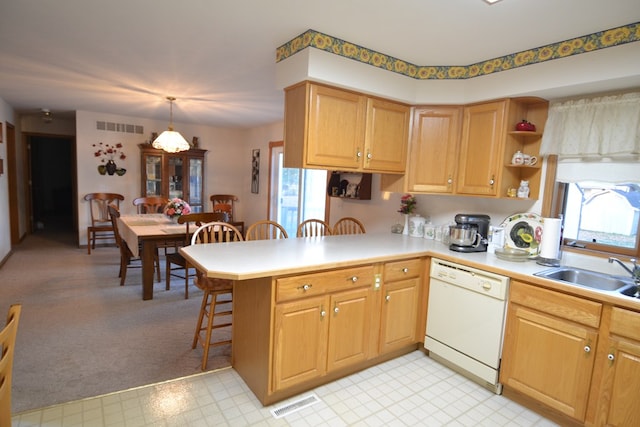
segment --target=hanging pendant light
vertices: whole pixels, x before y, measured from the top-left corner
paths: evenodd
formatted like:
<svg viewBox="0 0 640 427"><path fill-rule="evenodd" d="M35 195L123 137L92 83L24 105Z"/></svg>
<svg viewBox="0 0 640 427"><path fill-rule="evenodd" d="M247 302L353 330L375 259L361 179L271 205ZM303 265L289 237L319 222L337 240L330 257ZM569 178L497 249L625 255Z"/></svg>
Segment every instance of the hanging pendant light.
<svg viewBox="0 0 640 427"><path fill-rule="evenodd" d="M190 145L180 133L173 130L172 105L176 98L174 97L168 97L166 98L170 103L170 123L167 131L162 132L153 142L152 146L157 149L161 149L168 152L172 153L189 150L190 149Z"/></svg>

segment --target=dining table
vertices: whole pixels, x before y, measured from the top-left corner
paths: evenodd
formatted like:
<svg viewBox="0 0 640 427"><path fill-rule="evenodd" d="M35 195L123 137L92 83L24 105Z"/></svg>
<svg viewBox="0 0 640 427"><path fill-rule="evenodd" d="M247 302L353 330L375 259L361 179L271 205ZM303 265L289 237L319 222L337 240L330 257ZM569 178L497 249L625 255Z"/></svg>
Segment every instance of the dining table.
<svg viewBox="0 0 640 427"><path fill-rule="evenodd" d="M153 300L154 261L154 257L158 242L184 242L186 233L186 224L177 224L163 214L123 214L118 219L118 226L119 232L122 238L128 245L134 257L140 257L142 268L142 300Z"/></svg>

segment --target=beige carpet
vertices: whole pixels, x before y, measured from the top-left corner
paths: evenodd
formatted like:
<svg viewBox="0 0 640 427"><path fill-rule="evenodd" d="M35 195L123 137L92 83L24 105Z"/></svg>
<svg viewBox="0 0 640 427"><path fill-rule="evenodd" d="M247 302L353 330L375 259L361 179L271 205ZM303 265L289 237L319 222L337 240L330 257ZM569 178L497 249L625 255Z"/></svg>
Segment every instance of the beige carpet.
<svg viewBox="0 0 640 427"><path fill-rule="evenodd" d="M29 236L14 249L14 253L0 269L0 323L3 327L9 305L20 302L23 306L18 332L13 373L12 409L15 413L199 373L203 348L190 349L202 295L201 291L191 285L189 300L184 300L184 280L175 278L169 291L165 291L163 266L163 281L154 285L154 300L141 301L141 269L129 269L125 286L118 286L119 253L117 248L98 248L90 254L74 245L72 235L57 233L42 233ZM230 345L211 348L208 371L230 365Z"/></svg>

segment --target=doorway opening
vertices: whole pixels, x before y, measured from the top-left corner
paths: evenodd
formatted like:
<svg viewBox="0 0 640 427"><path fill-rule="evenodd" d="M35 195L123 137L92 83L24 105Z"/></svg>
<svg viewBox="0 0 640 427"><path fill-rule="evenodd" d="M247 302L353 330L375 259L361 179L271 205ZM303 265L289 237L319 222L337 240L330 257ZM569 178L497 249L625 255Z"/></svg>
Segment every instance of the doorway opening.
<svg viewBox="0 0 640 427"><path fill-rule="evenodd" d="M74 232L74 215L73 172L75 168L73 158L74 153L73 138L53 135L27 135L27 142L29 149L30 207L30 229L32 233L70 233Z"/></svg>

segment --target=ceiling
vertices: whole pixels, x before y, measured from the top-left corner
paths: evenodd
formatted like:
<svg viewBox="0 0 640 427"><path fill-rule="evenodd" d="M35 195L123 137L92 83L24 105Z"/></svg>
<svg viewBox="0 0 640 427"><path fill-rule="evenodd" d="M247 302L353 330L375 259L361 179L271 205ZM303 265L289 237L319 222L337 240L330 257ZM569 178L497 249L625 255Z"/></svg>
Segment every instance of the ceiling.
<svg viewBox="0 0 640 427"><path fill-rule="evenodd" d="M477 0L325 0L318 2L299 0L172 0L60 0L56 1L16 0L3 2L0 18L0 96L20 114L38 114L42 108L50 109L54 117L79 110L109 113L161 120L168 120L168 96L175 96L174 121L225 127L251 127L281 120L283 116L283 93L275 84L275 49L309 28L418 65L464 65L640 21L640 3L636 0L503 0L493 5Z"/></svg>

